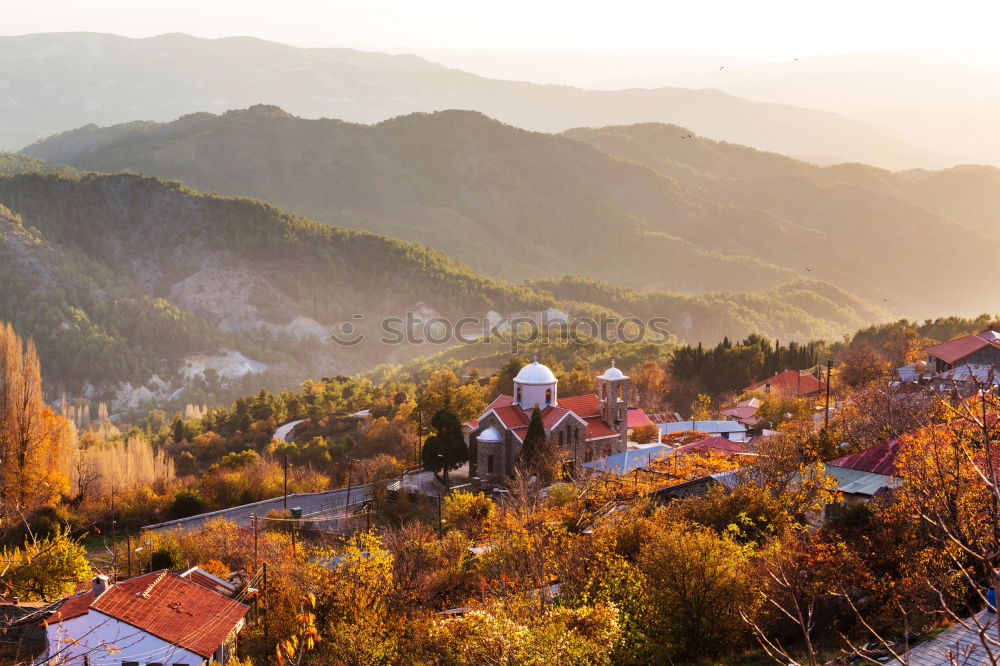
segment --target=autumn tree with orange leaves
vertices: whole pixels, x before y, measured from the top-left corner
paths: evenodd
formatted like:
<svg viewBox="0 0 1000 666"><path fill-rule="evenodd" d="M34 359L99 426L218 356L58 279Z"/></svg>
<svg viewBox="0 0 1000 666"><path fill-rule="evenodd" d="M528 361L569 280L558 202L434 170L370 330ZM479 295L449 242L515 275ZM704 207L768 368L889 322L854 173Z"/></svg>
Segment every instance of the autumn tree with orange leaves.
<svg viewBox="0 0 1000 666"><path fill-rule="evenodd" d="M0 525L7 524L57 498L69 489L68 471L73 437L72 425L45 405L43 398L40 365L35 345L30 339L25 343L9 324L0 325L0 506Z"/></svg>

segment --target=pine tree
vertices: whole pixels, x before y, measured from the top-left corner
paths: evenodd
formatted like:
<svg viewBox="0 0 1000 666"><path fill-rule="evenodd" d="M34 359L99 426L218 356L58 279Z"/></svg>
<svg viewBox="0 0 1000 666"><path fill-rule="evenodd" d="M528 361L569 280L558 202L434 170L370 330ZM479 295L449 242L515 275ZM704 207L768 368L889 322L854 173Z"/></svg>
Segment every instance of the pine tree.
<svg viewBox="0 0 1000 666"><path fill-rule="evenodd" d="M421 454L421 461L425 470L440 474L446 470L455 470L468 461L468 453L460 421L453 412L446 410L440 410L432 416L431 425L437 433L425 441Z"/></svg>
<svg viewBox="0 0 1000 666"><path fill-rule="evenodd" d="M553 475L556 462L556 455L552 445L546 436L540 408L534 407L519 455L519 464L535 473L541 478L549 479Z"/></svg>

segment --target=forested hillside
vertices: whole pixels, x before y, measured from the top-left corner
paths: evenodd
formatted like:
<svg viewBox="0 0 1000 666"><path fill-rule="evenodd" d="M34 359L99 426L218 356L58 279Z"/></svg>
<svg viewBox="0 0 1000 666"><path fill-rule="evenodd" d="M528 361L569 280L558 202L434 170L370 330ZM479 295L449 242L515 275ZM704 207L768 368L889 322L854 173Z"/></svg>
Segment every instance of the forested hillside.
<svg viewBox="0 0 1000 666"><path fill-rule="evenodd" d="M184 368L231 351L244 355L236 360L277 387L297 384L303 376L359 372L380 363L393 363L431 352L435 347L381 344L380 319L412 311L426 316L485 316L490 310L504 315L561 307L574 314L608 313L671 318L671 332L685 339L719 339L729 331L758 330L761 312L783 313L764 329L788 339L840 334L877 318L877 311L860 301L832 309L823 293L832 287L818 283L790 284L762 294L704 296L697 299L676 295L645 296L631 291L620 313L605 284L590 294L578 288L556 289L556 283L516 286L483 276L433 250L371 234L345 230L291 215L259 201L201 194L176 184L136 175L87 175L82 177L29 173L0 176L0 201L5 207L0 245L4 291L0 299L0 317L37 341L52 391L82 392L88 383L105 392L120 381L146 386L156 374L161 398L191 381ZM368 337L362 344L345 349L327 340L345 322ZM212 376L200 389L218 397L223 377Z"/></svg>
<svg viewBox="0 0 1000 666"><path fill-rule="evenodd" d="M945 310L971 315L1000 305L989 283L998 277L994 260L1000 245L987 220L935 199L922 182L938 177L930 172L893 173L854 163L824 169L779 155L703 139L677 126L654 125L574 131L563 137L526 132L470 112L413 114L368 127L334 120L303 120L274 107L260 106L221 115L196 114L168 123L133 123L109 128L85 127L32 145L26 153L82 168L109 171L130 170L176 179L200 189L262 198L319 220L429 244L487 274L510 280L577 275L638 288L689 293L768 290L800 276L832 283L898 315L928 317ZM978 272L974 282L957 272L917 270L936 257L960 257Z"/></svg>

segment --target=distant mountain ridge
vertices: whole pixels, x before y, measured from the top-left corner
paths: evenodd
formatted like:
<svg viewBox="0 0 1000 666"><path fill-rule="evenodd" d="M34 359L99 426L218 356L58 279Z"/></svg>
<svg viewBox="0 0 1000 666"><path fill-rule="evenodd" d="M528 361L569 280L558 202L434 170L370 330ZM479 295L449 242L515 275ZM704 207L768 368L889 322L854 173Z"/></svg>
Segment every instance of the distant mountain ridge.
<svg viewBox="0 0 1000 666"><path fill-rule="evenodd" d="M109 128L86 127L33 144L24 152L47 160L98 171L135 171L178 180L202 190L262 198L315 219L431 245L481 272L514 282L572 274L636 288L688 293L767 290L801 276L831 283L904 316L925 317L947 310L968 314L1000 308L1000 299L985 285L1000 272L993 259L1000 250L1000 236L986 217L950 202L948 185L929 186L950 172L961 180L962 171L895 173L859 164L819 167L784 156L703 138L680 126L655 124L573 130L559 136L523 131L472 112L454 111L404 116L370 126L331 120L301 120L274 106L257 106L220 115L196 113L169 123L130 123ZM932 257L961 257L981 278L972 286L961 272L916 270ZM986 187L983 198L997 197Z"/></svg>
<svg viewBox="0 0 1000 666"><path fill-rule="evenodd" d="M139 119L162 121L198 111L219 112L261 103L276 104L303 118L334 117L367 124L418 111L471 109L526 129L555 132L575 127L656 121L681 124L703 135L785 153L830 161L858 160L895 168L945 165L951 160L901 141L888 130L827 112L785 105L753 102L715 90L674 88L592 91L568 87L489 79L437 65L412 55L390 55L343 49L304 49L247 37L206 40L177 33L139 40L97 33L52 33L0 38L0 111L5 121L0 130L0 148L18 149L37 139L91 122L104 126Z"/></svg>

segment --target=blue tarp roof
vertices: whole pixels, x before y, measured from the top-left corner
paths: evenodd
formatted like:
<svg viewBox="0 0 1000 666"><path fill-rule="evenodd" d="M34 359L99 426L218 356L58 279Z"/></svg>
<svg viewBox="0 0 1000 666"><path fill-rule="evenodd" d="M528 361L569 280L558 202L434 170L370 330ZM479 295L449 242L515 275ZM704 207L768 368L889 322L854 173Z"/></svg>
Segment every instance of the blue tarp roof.
<svg viewBox="0 0 1000 666"><path fill-rule="evenodd" d="M746 427L736 421L724 420L711 420L707 421L688 421L657 424L662 434L667 434L687 430L692 430L709 434L716 434L738 432L746 432Z"/></svg>
<svg viewBox="0 0 1000 666"><path fill-rule="evenodd" d="M664 445L657 445L640 449L634 449L586 463L580 466L589 469L618 474L624 476L636 469L647 466L650 461L669 455L672 448Z"/></svg>

